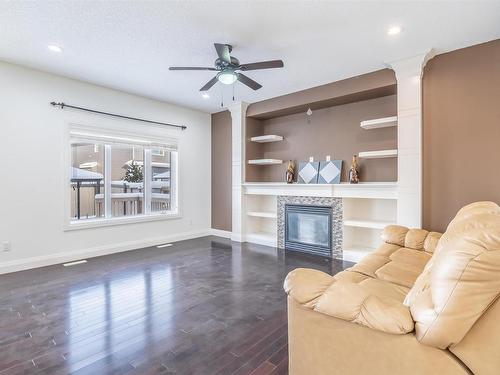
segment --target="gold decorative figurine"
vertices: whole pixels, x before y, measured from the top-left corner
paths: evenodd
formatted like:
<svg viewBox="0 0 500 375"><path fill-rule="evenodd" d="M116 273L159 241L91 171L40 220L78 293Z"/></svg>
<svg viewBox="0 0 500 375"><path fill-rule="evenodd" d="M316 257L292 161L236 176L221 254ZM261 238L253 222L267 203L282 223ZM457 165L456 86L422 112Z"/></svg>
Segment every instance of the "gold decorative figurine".
<svg viewBox="0 0 500 375"><path fill-rule="evenodd" d="M286 177L286 181L289 185L290 184L294 182L295 174L295 165L293 161L289 160L288 163L288 165L285 176Z"/></svg>
<svg viewBox="0 0 500 375"><path fill-rule="evenodd" d="M352 162L351 167L349 173L349 179L350 183L355 184L359 183L359 177L358 166L357 157L355 154L352 159Z"/></svg>

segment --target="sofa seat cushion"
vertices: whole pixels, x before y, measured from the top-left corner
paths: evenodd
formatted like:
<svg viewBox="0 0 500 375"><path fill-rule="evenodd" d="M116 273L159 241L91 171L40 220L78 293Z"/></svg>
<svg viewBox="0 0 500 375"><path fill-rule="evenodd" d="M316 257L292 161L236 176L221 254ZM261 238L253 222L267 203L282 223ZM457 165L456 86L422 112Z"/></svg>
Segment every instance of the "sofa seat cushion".
<svg viewBox="0 0 500 375"><path fill-rule="evenodd" d="M400 248L390 256L390 261L378 269L375 273L377 278L409 288L413 286L416 280L423 270L430 259L432 255L425 252L406 248Z"/></svg>
<svg viewBox="0 0 500 375"><path fill-rule="evenodd" d="M349 270L345 270L335 275L334 278L336 281L352 283L362 285L364 289L368 291L373 295L382 298L391 298L401 302L403 302L409 290L409 288L392 283L379 279L374 278L355 272Z"/></svg>
<svg viewBox="0 0 500 375"><path fill-rule="evenodd" d="M389 282L378 279L368 278L359 283L363 288L371 293L371 294L381 298L388 298L396 300L402 303L404 300L409 290L409 288Z"/></svg>
<svg viewBox="0 0 500 375"><path fill-rule="evenodd" d="M333 278L338 281L344 281L356 283L359 283L367 279L372 279L372 277L357 272L353 272L349 270L345 270L334 275Z"/></svg>
<svg viewBox="0 0 500 375"><path fill-rule="evenodd" d="M372 278L376 278L402 286L409 288L413 286L417 278L423 270L428 262L432 257L432 253L420 250L409 248L401 247L397 245L384 243L376 250L372 253L364 257L359 263L348 269L350 271L362 274Z"/></svg>
<svg viewBox="0 0 500 375"><path fill-rule="evenodd" d="M418 269L422 270L430 259L431 258L431 254L421 251L414 250L409 248L400 248L390 256L390 261L405 264L409 264L409 265Z"/></svg>
<svg viewBox="0 0 500 375"><path fill-rule="evenodd" d="M390 261L390 256L402 247L392 244L388 244L384 243L378 248L373 252L364 257L363 259L348 270L360 273L370 277L375 278L376 276L376 271L382 267Z"/></svg>

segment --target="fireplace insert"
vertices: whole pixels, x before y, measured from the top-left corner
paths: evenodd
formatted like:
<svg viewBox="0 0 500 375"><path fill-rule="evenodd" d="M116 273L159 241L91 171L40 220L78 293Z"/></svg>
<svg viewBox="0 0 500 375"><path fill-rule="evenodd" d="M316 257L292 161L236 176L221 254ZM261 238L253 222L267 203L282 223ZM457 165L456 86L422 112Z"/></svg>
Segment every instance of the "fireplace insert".
<svg viewBox="0 0 500 375"><path fill-rule="evenodd" d="M328 206L285 204L285 249L329 257L332 257L332 207Z"/></svg>

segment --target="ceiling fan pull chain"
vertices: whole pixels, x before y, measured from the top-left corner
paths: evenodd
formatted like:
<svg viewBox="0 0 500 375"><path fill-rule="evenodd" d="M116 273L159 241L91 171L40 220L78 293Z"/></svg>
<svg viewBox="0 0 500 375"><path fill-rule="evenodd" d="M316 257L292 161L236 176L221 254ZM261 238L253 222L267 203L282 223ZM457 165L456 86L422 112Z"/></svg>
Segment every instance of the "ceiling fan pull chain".
<svg viewBox="0 0 500 375"><path fill-rule="evenodd" d="M221 97L221 107L224 107L224 99L223 90L221 85L219 85L220 89Z"/></svg>
<svg viewBox="0 0 500 375"><path fill-rule="evenodd" d="M232 87L232 93L233 91L232 95L232 99L234 103L235 99L235 85L233 82Z"/></svg>

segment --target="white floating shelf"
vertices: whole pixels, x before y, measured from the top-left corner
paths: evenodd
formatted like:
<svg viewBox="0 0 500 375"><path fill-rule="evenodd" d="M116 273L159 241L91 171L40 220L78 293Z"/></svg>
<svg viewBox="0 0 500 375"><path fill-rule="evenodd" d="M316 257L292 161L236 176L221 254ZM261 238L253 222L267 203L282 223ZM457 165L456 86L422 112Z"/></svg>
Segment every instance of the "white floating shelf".
<svg viewBox="0 0 500 375"><path fill-rule="evenodd" d="M393 222L384 221L364 220L344 220L343 224L345 225L343 226L356 227L364 228L379 229L384 229L386 226L396 224Z"/></svg>
<svg viewBox="0 0 500 375"><path fill-rule="evenodd" d="M359 152L358 157L361 158L367 159L386 158L390 158L397 157L398 153L398 150L394 149L395 150L387 150L373 151Z"/></svg>
<svg viewBox="0 0 500 375"><path fill-rule="evenodd" d="M255 159L253 160L248 160L248 164L255 165L273 165L282 164L283 162L283 160L273 159Z"/></svg>
<svg viewBox="0 0 500 375"><path fill-rule="evenodd" d="M246 212L248 216L256 217L267 218L276 219L277 217L277 213L275 212L265 212L255 211Z"/></svg>
<svg viewBox="0 0 500 375"><path fill-rule="evenodd" d="M392 117L388 117L375 119L363 121L360 122L360 126L364 129L366 130L382 128L389 127L397 126L397 116L390 116Z"/></svg>
<svg viewBox="0 0 500 375"><path fill-rule="evenodd" d="M275 234L264 232L256 232L254 233L250 233L246 234L246 241L249 242L267 246L276 247L277 245L277 234Z"/></svg>
<svg viewBox="0 0 500 375"><path fill-rule="evenodd" d="M251 137L251 141L261 143L265 143L282 141L283 139L283 137L282 136L274 135L265 135L261 136Z"/></svg>
<svg viewBox="0 0 500 375"><path fill-rule="evenodd" d="M370 253L375 250L374 248L359 246L350 246L343 249L343 260L357 263Z"/></svg>

